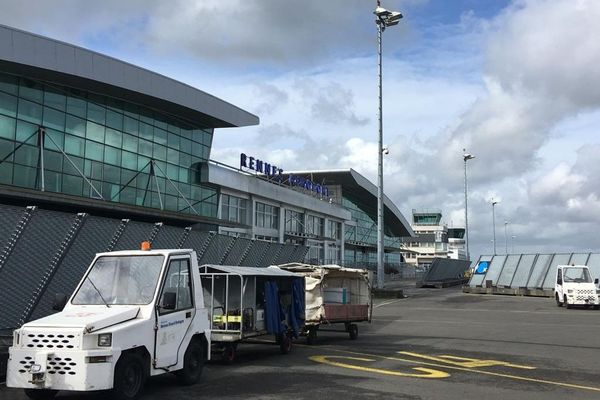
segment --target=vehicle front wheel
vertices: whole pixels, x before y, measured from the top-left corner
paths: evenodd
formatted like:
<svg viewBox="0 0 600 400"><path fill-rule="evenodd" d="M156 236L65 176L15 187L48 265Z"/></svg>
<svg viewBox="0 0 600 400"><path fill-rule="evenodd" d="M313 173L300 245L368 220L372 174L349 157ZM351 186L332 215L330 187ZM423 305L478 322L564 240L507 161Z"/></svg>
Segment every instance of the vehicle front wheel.
<svg viewBox="0 0 600 400"><path fill-rule="evenodd" d="M222 351L222 362L227 365L231 365L235 361L236 355L236 344L234 343L226 343Z"/></svg>
<svg viewBox="0 0 600 400"><path fill-rule="evenodd" d="M202 374L204 363L204 351L202 343L198 340L193 340L189 344L184 356L184 364L182 369L174 373L182 385L192 385L198 382Z"/></svg>
<svg viewBox="0 0 600 400"><path fill-rule="evenodd" d="M306 338L307 342L308 345L312 345L316 344L317 340L317 329L318 328L314 327L308 330Z"/></svg>
<svg viewBox="0 0 600 400"><path fill-rule="evenodd" d="M358 337L358 326L355 324L350 324L348 328L348 330L349 336L351 340L356 340Z"/></svg>
<svg viewBox="0 0 600 400"><path fill-rule="evenodd" d="M24 389L25 395L29 398L33 400L50 400L54 398L57 394L59 390L39 389Z"/></svg>
<svg viewBox="0 0 600 400"><path fill-rule="evenodd" d="M563 303L561 303L558 293L556 293L555 296L555 300L558 307L562 307L563 305Z"/></svg>
<svg viewBox="0 0 600 400"><path fill-rule="evenodd" d="M568 310L569 309L572 307L572 305L568 303L568 300L566 295L564 295L564 304Z"/></svg>
<svg viewBox="0 0 600 400"><path fill-rule="evenodd" d="M113 393L112 398L120 400L132 400L137 398L141 393L145 383L146 376L143 359L139 355L132 353L126 353L121 356L117 363L115 370Z"/></svg>

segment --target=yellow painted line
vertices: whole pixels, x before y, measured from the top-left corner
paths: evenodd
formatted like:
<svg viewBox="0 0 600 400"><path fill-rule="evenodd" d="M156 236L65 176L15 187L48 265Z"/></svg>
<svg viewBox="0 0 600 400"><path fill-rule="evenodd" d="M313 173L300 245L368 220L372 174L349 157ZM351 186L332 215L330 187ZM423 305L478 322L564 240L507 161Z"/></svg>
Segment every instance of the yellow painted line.
<svg viewBox="0 0 600 400"><path fill-rule="evenodd" d="M531 370L536 369L536 367L514 364L502 361L482 359L484 360L445 355L442 355L438 357L430 356L411 352L399 351L399 354L407 355L412 357L425 359L468 368L473 368L495 366L502 366L514 368ZM459 361L451 361L453 360L461 360Z"/></svg>
<svg viewBox="0 0 600 400"><path fill-rule="evenodd" d="M366 358L339 356L326 356L320 355L318 356L312 356L308 358L313 361L338 367L373 373L403 377L418 378L436 379L449 377L451 375L446 372L422 367L417 367L411 369L422 372L422 374L406 373L387 369L366 367L329 360L332 358L367 362L374 362L377 360Z"/></svg>
<svg viewBox="0 0 600 400"><path fill-rule="evenodd" d="M475 369L456 366L438 364L430 362L413 360L404 358L384 356L380 355L344 350L334 349L332 347L331 351L340 352L362 356L379 358L398 361L415 364L447 369L463 371L484 375L500 377L528 382L539 383L575 389L592 391L596 392L600 392L600 387L587 386L554 381L526 377L515 375L506 374L489 371Z"/></svg>

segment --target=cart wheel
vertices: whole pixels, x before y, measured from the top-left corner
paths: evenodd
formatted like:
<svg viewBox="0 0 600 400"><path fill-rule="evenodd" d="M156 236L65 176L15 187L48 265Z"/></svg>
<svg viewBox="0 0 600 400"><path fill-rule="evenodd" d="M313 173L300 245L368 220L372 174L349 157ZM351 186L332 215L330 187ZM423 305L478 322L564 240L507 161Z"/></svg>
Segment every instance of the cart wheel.
<svg viewBox="0 0 600 400"><path fill-rule="evenodd" d="M230 365L235 361L236 355L236 344L232 343L229 343L224 346L222 354L222 360L226 365Z"/></svg>
<svg viewBox="0 0 600 400"><path fill-rule="evenodd" d="M308 345L312 345L316 344L317 340L317 329L316 327L308 330L307 335L307 343Z"/></svg>
<svg viewBox="0 0 600 400"><path fill-rule="evenodd" d="M348 330L349 336L351 340L356 340L358 337L358 326L355 324L350 324L348 328Z"/></svg>
<svg viewBox="0 0 600 400"><path fill-rule="evenodd" d="M280 335L279 340L280 338L280 345L279 343L281 354L287 354L291 351L292 345L292 340L290 336L286 333L285 332Z"/></svg>

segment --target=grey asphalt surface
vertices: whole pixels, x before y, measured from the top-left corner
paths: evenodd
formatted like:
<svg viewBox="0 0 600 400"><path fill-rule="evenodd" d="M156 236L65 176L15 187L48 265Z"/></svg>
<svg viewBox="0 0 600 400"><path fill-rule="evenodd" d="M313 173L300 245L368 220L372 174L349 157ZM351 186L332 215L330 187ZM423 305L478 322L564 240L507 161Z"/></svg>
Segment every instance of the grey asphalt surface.
<svg viewBox="0 0 600 400"><path fill-rule="evenodd" d="M308 346L303 339L298 340L290 355L281 355L275 344L241 344L238 350L238 360L230 367L214 361L205 367L202 383L189 387L180 387L171 375L149 379L143 400L208 398L213 399L433 399L600 399L600 310L558 308L552 299L520 297L463 294L459 288L435 289L414 289L407 289L408 299L378 300L372 324L360 324L359 340L351 341L346 333L319 332L317 345ZM104 393L80 394L61 393L57 398L80 399L102 399L111 397ZM0 387L0 399L26 399L21 391Z"/></svg>

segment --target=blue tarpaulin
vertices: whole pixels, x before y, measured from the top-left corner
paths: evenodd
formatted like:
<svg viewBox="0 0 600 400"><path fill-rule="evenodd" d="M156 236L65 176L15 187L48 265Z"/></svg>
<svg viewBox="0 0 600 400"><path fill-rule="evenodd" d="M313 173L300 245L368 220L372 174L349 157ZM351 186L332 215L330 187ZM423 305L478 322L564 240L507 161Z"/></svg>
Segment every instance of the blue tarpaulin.
<svg viewBox="0 0 600 400"><path fill-rule="evenodd" d="M278 287L276 283L267 281L265 284L265 320L267 332L271 334L279 334L285 331L285 327L281 321L285 321L285 314L281 304Z"/></svg>
<svg viewBox="0 0 600 400"><path fill-rule="evenodd" d="M292 296L291 309L289 315L289 324L292 329L294 333L294 337L298 337L301 328L305 317L305 309L304 286L304 280L300 278L292 280Z"/></svg>

